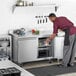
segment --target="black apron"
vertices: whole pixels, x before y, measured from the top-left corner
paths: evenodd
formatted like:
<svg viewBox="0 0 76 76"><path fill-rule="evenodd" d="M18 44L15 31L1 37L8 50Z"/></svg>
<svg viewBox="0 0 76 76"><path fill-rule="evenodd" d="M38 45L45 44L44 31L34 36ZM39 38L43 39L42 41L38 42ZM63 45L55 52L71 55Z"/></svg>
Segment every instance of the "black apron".
<svg viewBox="0 0 76 76"><path fill-rule="evenodd" d="M65 34L64 46L69 46L70 45L69 34L69 28L67 29L62 30L66 33Z"/></svg>

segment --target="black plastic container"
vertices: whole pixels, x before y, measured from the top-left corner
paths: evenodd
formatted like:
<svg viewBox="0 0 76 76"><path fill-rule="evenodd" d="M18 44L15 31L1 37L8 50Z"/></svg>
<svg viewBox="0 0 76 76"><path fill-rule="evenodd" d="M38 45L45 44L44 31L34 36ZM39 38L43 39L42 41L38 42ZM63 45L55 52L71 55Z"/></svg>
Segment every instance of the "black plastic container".
<svg viewBox="0 0 76 76"><path fill-rule="evenodd" d="M6 69L11 73L11 76L21 76L21 71L14 67Z"/></svg>
<svg viewBox="0 0 76 76"><path fill-rule="evenodd" d="M0 69L0 76L11 76L11 73L6 69Z"/></svg>
<svg viewBox="0 0 76 76"><path fill-rule="evenodd" d="M0 76L21 76L21 71L14 67L10 67L12 68L0 69Z"/></svg>

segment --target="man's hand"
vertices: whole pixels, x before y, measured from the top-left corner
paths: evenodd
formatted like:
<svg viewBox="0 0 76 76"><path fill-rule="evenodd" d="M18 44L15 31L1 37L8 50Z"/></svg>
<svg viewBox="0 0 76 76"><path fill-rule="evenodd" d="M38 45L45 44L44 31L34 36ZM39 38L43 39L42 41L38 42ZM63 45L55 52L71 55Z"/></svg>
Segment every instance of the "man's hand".
<svg viewBox="0 0 76 76"><path fill-rule="evenodd" d="M46 45L48 45L50 41L54 39L56 35L57 34L53 34L48 38L46 39L45 44Z"/></svg>
<svg viewBox="0 0 76 76"><path fill-rule="evenodd" d="M50 40L51 42L50 38L47 38L45 42L45 45L49 45Z"/></svg>

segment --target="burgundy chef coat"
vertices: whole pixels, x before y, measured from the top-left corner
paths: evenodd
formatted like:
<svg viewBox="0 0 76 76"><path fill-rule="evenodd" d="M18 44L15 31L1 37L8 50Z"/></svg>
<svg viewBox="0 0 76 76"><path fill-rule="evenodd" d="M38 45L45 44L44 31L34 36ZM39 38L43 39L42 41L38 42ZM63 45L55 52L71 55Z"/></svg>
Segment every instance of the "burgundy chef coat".
<svg viewBox="0 0 76 76"><path fill-rule="evenodd" d="M54 27L53 25L54 29L53 33L57 34L58 33L58 29L65 30L63 29L69 28L70 29L69 33L70 35L75 34L76 34L76 28L72 22L65 17L57 17L55 21L52 23L54 23Z"/></svg>

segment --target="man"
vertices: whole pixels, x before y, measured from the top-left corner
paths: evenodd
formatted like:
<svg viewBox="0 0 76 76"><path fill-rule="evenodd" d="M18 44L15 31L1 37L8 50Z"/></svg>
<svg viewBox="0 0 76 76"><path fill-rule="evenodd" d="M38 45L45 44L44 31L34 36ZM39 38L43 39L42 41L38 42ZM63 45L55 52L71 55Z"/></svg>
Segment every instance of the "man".
<svg viewBox="0 0 76 76"><path fill-rule="evenodd" d="M65 38L64 45L63 56L63 60L62 65L68 67L68 66L72 66L75 64L73 64L75 56L76 46L76 28L72 22L65 17L55 17L57 16L53 13L50 13L52 14L48 14L50 15L48 16L51 22L53 22L54 26L53 24L53 30L54 28L53 34L48 38L47 38L45 42L46 42L47 45L51 40L53 40L54 39L58 32L58 29L60 29L66 33Z"/></svg>

